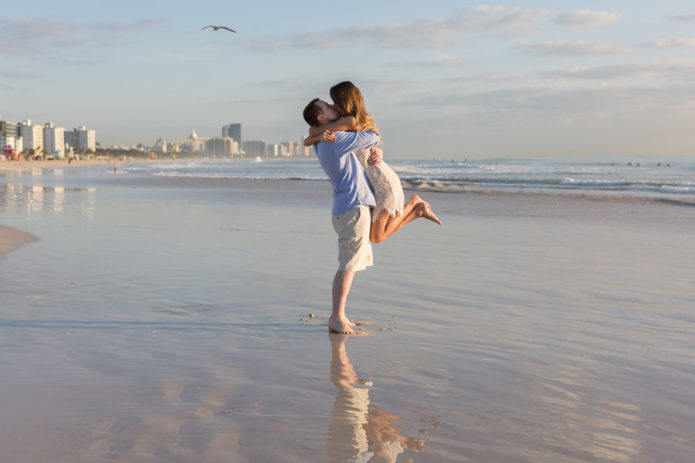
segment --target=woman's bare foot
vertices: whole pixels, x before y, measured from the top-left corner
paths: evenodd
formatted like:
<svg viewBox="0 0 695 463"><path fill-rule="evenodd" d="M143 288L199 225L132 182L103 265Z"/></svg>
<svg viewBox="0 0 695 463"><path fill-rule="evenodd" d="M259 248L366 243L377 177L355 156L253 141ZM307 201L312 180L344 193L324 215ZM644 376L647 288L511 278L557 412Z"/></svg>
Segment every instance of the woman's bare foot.
<svg viewBox="0 0 695 463"><path fill-rule="evenodd" d="M350 321L346 318L334 318L330 317L328 323L329 331L341 334L350 334L348 335L356 334L354 330L352 330L352 325Z"/></svg>
<svg viewBox="0 0 695 463"><path fill-rule="evenodd" d="M423 203L427 204L419 195L415 194L413 194L409 202L412 202L414 207L418 205L419 204Z"/></svg>
<svg viewBox="0 0 695 463"><path fill-rule="evenodd" d="M442 226L442 222L441 221L432 210L429 204L425 203L426 204L425 209L425 213L424 211L423 217L436 223Z"/></svg>

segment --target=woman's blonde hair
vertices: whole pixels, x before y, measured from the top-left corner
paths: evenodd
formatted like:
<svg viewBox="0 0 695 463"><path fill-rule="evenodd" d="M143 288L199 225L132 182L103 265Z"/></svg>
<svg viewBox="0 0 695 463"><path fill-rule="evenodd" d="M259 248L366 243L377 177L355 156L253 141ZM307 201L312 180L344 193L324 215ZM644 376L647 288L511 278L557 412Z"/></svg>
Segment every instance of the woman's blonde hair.
<svg viewBox="0 0 695 463"><path fill-rule="evenodd" d="M378 128L375 123L373 118L367 113L364 99L359 89L351 81L343 81L330 88L330 96L338 110L344 115L349 115L354 116L361 130L374 130L378 133L380 133Z"/></svg>

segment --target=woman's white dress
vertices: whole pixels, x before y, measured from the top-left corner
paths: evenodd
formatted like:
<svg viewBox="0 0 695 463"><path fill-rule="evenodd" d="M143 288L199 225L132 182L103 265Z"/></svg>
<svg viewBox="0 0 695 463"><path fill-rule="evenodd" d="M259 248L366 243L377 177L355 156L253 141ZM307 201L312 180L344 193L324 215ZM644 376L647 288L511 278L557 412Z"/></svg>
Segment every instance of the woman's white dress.
<svg viewBox="0 0 695 463"><path fill-rule="evenodd" d="M404 194L399 177L390 167L387 163L383 161L376 165L368 165L367 162L371 152L367 149L355 150L355 154L363 166L365 170L373 190L376 201L376 206L372 214L372 222L377 219L382 210L387 210L392 217L403 212L404 202Z"/></svg>

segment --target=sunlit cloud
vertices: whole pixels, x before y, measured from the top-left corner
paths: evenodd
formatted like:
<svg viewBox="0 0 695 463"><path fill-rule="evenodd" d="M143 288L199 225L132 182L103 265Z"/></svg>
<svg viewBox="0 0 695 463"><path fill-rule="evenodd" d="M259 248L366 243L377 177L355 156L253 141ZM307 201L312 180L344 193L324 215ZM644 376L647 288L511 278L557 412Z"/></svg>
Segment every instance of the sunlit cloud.
<svg viewBox="0 0 695 463"><path fill-rule="evenodd" d="M525 33L532 32L540 24L549 21L551 16L551 12L545 9L537 10L499 6L480 5L472 9L459 11L460 19L465 26L478 28L485 31L515 31Z"/></svg>
<svg viewBox="0 0 695 463"><path fill-rule="evenodd" d="M646 44L644 46L655 48L670 48L674 47L687 48L695 48L695 37L680 37L678 38L664 38L653 41Z"/></svg>
<svg viewBox="0 0 695 463"><path fill-rule="evenodd" d="M424 18L405 23L375 24L351 26L333 30L294 34L286 37L280 36L267 36L246 42L251 49L267 51L289 49L335 49L357 44L366 44L374 47L408 49L443 49L461 43L463 34L472 31L495 33L500 32L525 34L531 32L537 25L550 19L550 11L480 5L476 8L454 11L447 17Z"/></svg>
<svg viewBox="0 0 695 463"><path fill-rule="evenodd" d="M545 56L565 56L588 55L617 54L623 54L632 52L632 47L613 42L603 41L572 41L574 42L561 41L531 42L523 40L513 47L530 54Z"/></svg>
<svg viewBox="0 0 695 463"><path fill-rule="evenodd" d="M683 79L690 80L695 79L695 62L689 63L654 62L650 63L642 63L624 64L589 67L578 67L561 70L548 71L540 73L540 76L551 79L573 79L604 80L641 77L650 76L655 76L661 79L668 78Z"/></svg>
<svg viewBox="0 0 695 463"><path fill-rule="evenodd" d="M620 21L621 15L617 13L613 13L605 11L579 10L574 11L562 13L555 18L555 23L561 26L576 29L582 29L594 27Z"/></svg>

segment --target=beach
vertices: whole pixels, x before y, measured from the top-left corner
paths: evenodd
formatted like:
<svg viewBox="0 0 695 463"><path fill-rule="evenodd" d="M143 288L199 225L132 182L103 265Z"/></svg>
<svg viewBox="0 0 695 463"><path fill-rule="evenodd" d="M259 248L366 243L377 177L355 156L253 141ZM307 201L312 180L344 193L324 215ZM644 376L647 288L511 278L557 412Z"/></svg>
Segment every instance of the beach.
<svg viewBox="0 0 695 463"><path fill-rule="evenodd" d="M58 160L55 160L6 161L0 161L0 172L18 172L35 169L52 169L70 167L75 167L79 166L83 167L106 164L113 164L113 161L105 160L98 160L94 159L90 160L82 160L70 161L67 159Z"/></svg>
<svg viewBox="0 0 695 463"><path fill-rule="evenodd" d="M583 193L484 191L464 186L454 191L417 190L444 222L443 228L421 219L374 248L374 267L357 274L348 302L348 317L367 322L358 336L329 335L326 328L337 249L330 213L330 184L319 179L252 178L254 165L244 164L243 178L170 175L168 168L134 165L118 176L108 164L0 172L0 409L0 444L4 461L41 462L378 462L662 462L689 463L695 453L695 343L695 291L695 208L688 197L604 195Z"/></svg>

